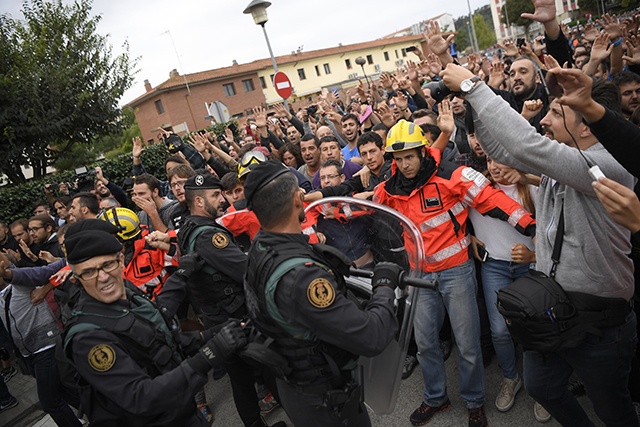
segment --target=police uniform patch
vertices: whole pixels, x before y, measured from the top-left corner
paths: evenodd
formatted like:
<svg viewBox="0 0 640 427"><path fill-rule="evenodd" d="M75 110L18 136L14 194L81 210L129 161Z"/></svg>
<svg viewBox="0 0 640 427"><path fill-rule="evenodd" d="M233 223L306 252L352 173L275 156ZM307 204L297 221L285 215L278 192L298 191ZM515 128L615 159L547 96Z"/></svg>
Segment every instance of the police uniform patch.
<svg viewBox="0 0 640 427"><path fill-rule="evenodd" d="M316 278L308 286L307 294L309 302L316 308L325 308L331 305L335 298L335 291L331 283L327 279L321 278Z"/></svg>
<svg viewBox="0 0 640 427"><path fill-rule="evenodd" d="M212 242L213 246L219 249L222 249L227 247L229 243L229 239L228 238L225 234L221 232L216 232L212 237Z"/></svg>
<svg viewBox="0 0 640 427"><path fill-rule="evenodd" d="M95 370L99 372L105 372L111 369L115 363L116 359L116 354L113 348L106 344L100 344L93 347L89 352L88 357L88 361L91 367Z"/></svg>

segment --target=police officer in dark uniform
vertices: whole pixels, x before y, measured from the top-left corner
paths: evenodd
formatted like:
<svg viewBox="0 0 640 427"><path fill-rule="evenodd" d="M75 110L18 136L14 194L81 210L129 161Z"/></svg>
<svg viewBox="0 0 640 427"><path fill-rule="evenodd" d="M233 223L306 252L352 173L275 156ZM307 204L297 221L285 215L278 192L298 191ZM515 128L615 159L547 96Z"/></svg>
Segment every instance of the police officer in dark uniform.
<svg viewBox="0 0 640 427"><path fill-rule="evenodd" d="M214 220L223 213L221 208L225 200L222 194L222 185L219 179L210 174L197 174L187 180L184 187L186 200L191 214L186 217L178 237L179 246L183 255L195 256L200 259L203 265L199 270L195 269L187 280L188 295L189 301L207 328L224 323L230 318L242 318L246 313L243 278L246 267L246 256L236 244L232 234ZM266 425L260 414L257 395L254 386L255 380L254 369L237 356L226 361L224 366L230 378L236 409L246 427L262 427ZM267 384L277 400L277 391L274 383L265 378Z"/></svg>
<svg viewBox="0 0 640 427"><path fill-rule="evenodd" d="M286 361L286 365L276 369L280 375L277 381L282 405L296 426L370 426L370 421L362 400L362 389L357 380L356 362L359 355L373 356L382 352L392 340L398 328L394 310L394 292L403 270L396 264L380 263L375 267L372 282L375 291L365 310L350 298L345 289L344 274L348 274L350 262L343 254L322 245L309 245L307 236L302 233L300 222L304 219L303 194L299 189L295 176L283 165L276 161L269 161L255 167L245 182L245 194L249 208L255 212L261 224L261 230L256 237L250 250L245 285L249 313L257 329L275 342L269 346Z"/></svg>
<svg viewBox="0 0 640 427"><path fill-rule="evenodd" d="M93 426L208 426L208 423L196 406L194 396L208 381L208 372L247 342L238 322L231 322L214 335L212 330L182 334L154 303L150 301L122 277L123 263L122 246L112 233L95 229L72 230L75 225L70 228L65 241L67 259L82 290L72 317L66 325L64 340L65 354L79 375L79 383L83 408Z"/></svg>

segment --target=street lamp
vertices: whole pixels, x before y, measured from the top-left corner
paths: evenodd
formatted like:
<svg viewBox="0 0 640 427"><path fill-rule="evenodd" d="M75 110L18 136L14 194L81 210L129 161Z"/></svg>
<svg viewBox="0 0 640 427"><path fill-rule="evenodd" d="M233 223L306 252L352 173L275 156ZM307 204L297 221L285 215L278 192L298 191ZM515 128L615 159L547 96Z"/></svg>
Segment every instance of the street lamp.
<svg viewBox="0 0 640 427"><path fill-rule="evenodd" d="M355 59L355 63L361 66L363 73L367 82L369 86L369 88L371 88L371 84L367 75L365 71L364 66L367 62L363 57L358 57Z"/></svg>
<svg viewBox="0 0 640 427"><path fill-rule="evenodd" d="M268 17L266 9L271 5L271 2L264 0L254 0L244 9L243 14L251 14L256 25L260 25L262 27L264 35L270 55L275 74L278 72L278 68L270 43L266 30L265 25L268 20ZM286 99L284 101L285 108L288 110L288 103Z"/></svg>

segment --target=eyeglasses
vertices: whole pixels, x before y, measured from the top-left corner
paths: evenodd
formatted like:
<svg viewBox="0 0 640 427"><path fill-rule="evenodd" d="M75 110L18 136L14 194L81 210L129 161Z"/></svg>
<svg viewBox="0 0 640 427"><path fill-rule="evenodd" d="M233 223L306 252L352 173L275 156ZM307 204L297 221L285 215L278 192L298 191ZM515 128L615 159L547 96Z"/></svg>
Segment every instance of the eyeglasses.
<svg viewBox="0 0 640 427"><path fill-rule="evenodd" d="M255 163L262 163L267 161L267 159L263 152L259 151L249 151L243 155L239 163L241 167L247 168L250 164Z"/></svg>
<svg viewBox="0 0 640 427"><path fill-rule="evenodd" d="M327 180L331 180L336 178L340 176L340 174L334 174L332 175L320 175L319 177L321 181Z"/></svg>
<svg viewBox="0 0 640 427"><path fill-rule="evenodd" d="M170 184L170 187L173 189L183 188L187 180L180 180L182 181L177 181Z"/></svg>
<svg viewBox="0 0 640 427"><path fill-rule="evenodd" d="M41 229L46 228L43 226L39 227L31 227L27 229L27 232L31 233L32 232L36 232Z"/></svg>
<svg viewBox="0 0 640 427"><path fill-rule="evenodd" d="M92 268L85 270L81 273L77 274L74 273L74 276L82 280L90 280L96 278L101 270L106 273L109 273L113 271L118 267L120 263L120 259L119 258L111 260L105 262L98 267Z"/></svg>

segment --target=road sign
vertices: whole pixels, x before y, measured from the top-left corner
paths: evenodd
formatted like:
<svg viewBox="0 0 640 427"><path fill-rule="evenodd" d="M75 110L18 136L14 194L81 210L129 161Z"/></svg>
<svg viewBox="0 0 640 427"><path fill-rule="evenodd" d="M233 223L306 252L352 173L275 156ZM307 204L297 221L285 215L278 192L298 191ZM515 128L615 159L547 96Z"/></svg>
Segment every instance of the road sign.
<svg viewBox="0 0 640 427"><path fill-rule="evenodd" d="M210 116L218 123L224 123L230 120L230 114L228 108L225 104L220 101L213 101L210 105L205 102L206 109Z"/></svg>
<svg viewBox="0 0 640 427"><path fill-rule="evenodd" d="M284 99L289 98L292 94L293 89L290 81L288 77L284 72L279 71L274 75L274 79L273 81L276 92Z"/></svg>

